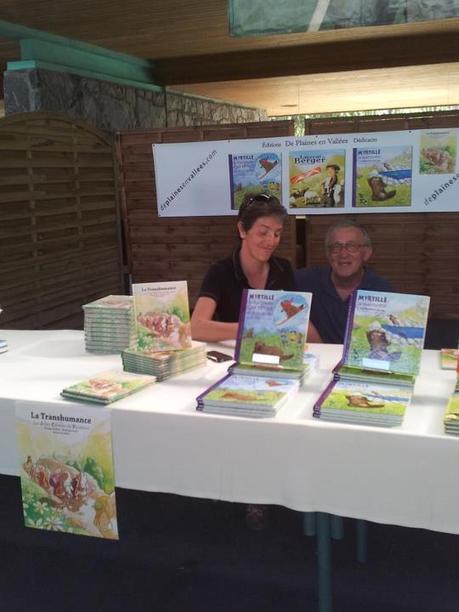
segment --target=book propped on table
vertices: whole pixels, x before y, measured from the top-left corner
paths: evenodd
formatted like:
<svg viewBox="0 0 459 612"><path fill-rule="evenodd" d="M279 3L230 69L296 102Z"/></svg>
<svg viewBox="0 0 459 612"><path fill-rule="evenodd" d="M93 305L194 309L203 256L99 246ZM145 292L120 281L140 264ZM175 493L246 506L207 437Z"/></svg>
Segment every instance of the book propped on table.
<svg viewBox="0 0 459 612"><path fill-rule="evenodd" d="M291 394L298 390L300 384L310 368L311 359L305 362L304 353L309 317L311 293L248 289L243 291L236 344L235 355L236 364L231 366L227 375L209 388L197 398L197 409L204 412L250 417L272 417Z"/></svg>
<svg viewBox="0 0 459 612"><path fill-rule="evenodd" d="M459 349L447 348L442 348L440 351L440 368L445 369L456 370L459 358Z"/></svg>
<svg viewBox="0 0 459 612"><path fill-rule="evenodd" d="M8 342L4 339L0 339L0 354L8 351ZM0 306L0 313L2 312L2 308Z"/></svg>
<svg viewBox="0 0 459 612"><path fill-rule="evenodd" d="M155 376L141 375L116 371L108 371L96 375L90 378L64 388L61 392L61 396L68 399L100 404L108 404L123 398L136 392L155 382Z"/></svg>
<svg viewBox="0 0 459 612"><path fill-rule="evenodd" d="M359 290L353 294L350 304L342 359L334 369L334 378L321 395L314 407L314 416L322 419L385 426L397 425L402 422L405 409L410 401L415 380L419 370L424 342L430 298L426 296Z"/></svg>

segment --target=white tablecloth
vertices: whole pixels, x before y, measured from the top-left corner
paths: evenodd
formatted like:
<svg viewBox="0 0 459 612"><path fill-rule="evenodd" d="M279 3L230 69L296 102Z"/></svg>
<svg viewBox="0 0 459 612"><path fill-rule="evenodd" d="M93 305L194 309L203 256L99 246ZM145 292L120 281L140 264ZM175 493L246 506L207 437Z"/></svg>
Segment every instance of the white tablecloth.
<svg viewBox="0 0 459 612"><path fill-rule="evenodd" d="M312 404L330 378L330 369L339 359L342 347L334 345L310 345L319 358L319 369L309 380L306 387L282 408L275 419L257 420L208 415L196 412L194 397L225 373L228 364L209 363L203 368L141 391L112 405L113 445L117 485L121 487L232 501L279 504L301 511L319 511L380 522L459 533L459 488L457 484L457 467L459 463L459 439L443 435L442 418L448 397L454 389L455 372L440 370L438 352L425 350L412 404L408 409L401 427L390 429L323 423L312 418ZM14 415L16 402L28 402L37 410L50 403L62 405L62 410L71 410L72 403L60 398L59 393L63 387L106 369L121 368L120 356L97 356L85 352L82 331L16 331L0 330L0 337L9 340L10 352L0 355L0 474L18 475ZM231 348L223 346L221 350L231 353Z"/></svg>

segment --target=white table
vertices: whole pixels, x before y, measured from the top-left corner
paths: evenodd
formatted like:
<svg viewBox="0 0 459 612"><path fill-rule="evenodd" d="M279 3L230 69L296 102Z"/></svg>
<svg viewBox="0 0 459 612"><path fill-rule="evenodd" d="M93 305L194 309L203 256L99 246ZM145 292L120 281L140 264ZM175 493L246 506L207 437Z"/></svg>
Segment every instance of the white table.
<svg viewBox="0 0 459 612"><path fill-rule="evenodd" d="M282 408L275 419L256 420L202 414L195 411L195 396L225 373L228 364L209 363L200 369L146 389L113 404L112 423L116 485L127 488L241 502L279 504L300 511L317 511L380 522L459 534L459 488L455 486L459 456L459 439L443 434L442 418L448 397L454 388L455 372L440 370L438 352L425 350L413 400L401 427L388 429L325 423L312 418L312 405L330 377L330 370L340 357L341 347L336 345L312 345L310 349L319 356L319 368L303 389ZM59 392L65 386L107 369L121 367L120 356L102 356L85 353L82 331L14 331L0 330L0 336L9 340L10 352L0 355L0 474L19 475L16 451L14 410L16 403L32 402L35 408L51 403L61 405L63 410L71 410L72 403L60 398ZM230 354L233 349L219 346Z"/></svg>
<svg viewBox="0 0 459 612"><path fill-rule="evenodd" d="M337 345L312 345L310 350L319 356L319 367L299 393L282 407L275 419L256 420L203 414L195 411L195 397L224 374L228 364L209 363L200 369L146 389L112 405L112 431L116 481L118 487L248 503L279 504L302 512L318 511L319 612L331 612L331 571L330 514L459 534L459 489L456 485L459 454L459 439L444 435L442 419L446 404L455 384L455 372L439 370L439 352L425 350L412 402L400 428L388 429L327 423L312 418L312 405L331 377L330 371L341 356L342 347ZM14 331L0 330L0 336L9 341L10 351L0 355L0 474L19 475L15 431L15 406L24 403L37 411L49 404L60 405L63 411L72 410L72 403L59 397L61 388L107 369L122 368L119 355L99 356L85 353L82 331ZM216 347L232 355L230 343Z"/></svg>

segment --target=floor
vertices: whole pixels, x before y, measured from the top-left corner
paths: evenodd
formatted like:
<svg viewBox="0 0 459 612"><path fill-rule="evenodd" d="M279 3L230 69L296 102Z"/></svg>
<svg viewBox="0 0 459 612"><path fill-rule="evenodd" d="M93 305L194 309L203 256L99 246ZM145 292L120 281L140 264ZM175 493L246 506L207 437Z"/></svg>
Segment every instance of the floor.
<svg viewBox="0 0 459 612"><path fill-rule="evenodd" d="M18 500L17 479L1 477L0 494L4 502L0 508L0 611L4 612L93 612L211 612L317 611L317 581L315 540L302 536L302 514L280 507L271 507L269 528L262 532L252 532L245 527L243 505L122 490L118 491L120 542L109 542L24 528L16 510ZM364 566L355 561L354 521L345 520L345 539L333 543L334 612L457 612L459 595L459 536L369 523L368 560Z"/></svg>

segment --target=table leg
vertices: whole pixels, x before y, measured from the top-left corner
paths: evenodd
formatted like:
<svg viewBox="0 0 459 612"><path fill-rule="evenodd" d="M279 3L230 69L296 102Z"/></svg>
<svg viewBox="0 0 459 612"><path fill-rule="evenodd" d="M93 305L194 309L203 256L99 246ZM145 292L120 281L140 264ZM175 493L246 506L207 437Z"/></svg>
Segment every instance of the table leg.
<svg viewBox="0 0 459 612"><path fill-rule="evenodd" d="M316 512L303 512L303 532L305 536L311 537L316 535Z"/></svg>
<svg viewBox="0 0 459 612"><path fill-rule="evenodd" d="M317 522L317 540L318 570L319 612L332 612L331 564L331 548L330 525L330 515L326 513L318 512L316 516Z"/></svg>
<svg viewBox="0 0 459 612"><path fill-rule="evenodd" d="M367 559L367 525L366 521L362 520L356 520L356 529L357 551L357 561L360 563L366 563Z"/></svg>

